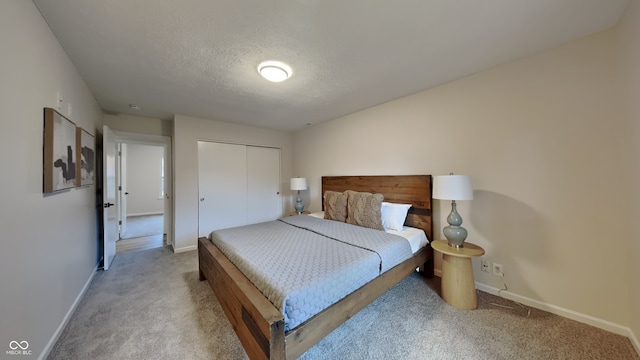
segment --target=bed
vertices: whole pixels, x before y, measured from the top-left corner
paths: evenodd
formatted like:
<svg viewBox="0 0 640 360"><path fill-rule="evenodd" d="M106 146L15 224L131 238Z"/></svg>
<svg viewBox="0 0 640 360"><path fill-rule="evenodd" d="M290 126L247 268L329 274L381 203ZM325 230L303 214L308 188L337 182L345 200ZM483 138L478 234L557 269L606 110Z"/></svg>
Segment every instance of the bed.
<svg viewBox="0 0 640 360"><path fill-rule="evenodd" d="M212 241L206 238L200 238L198 242L200 280L207 279L249 357L253 359L294 359L298 357L332 331L418 268L428 276L433 276L433 251L429 245L417 250L406 260L391 268L327 308L289 330L285 328L285 317L224 254ZM403 175L401 176L328 176L322 178L322 195L329 191L341 192L348 190L383 194L385 202L411 204L405 223L406 226L422 229L429 239L432 239L431 186L431 175Z"/></svg>

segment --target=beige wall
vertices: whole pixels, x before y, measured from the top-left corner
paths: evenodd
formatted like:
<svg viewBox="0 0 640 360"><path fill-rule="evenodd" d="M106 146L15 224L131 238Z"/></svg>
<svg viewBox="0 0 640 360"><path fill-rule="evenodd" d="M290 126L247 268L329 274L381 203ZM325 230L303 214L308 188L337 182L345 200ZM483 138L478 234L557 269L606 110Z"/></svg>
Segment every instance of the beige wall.
<svg viewBox="0 0 640 360"><path fill-rule="evenodd" d="M625 236L629 239L628 248L620 250L629 257L630 266L628 272L631 276L630 287L631 294L630 325L635 335L635 342L636 348L640 354L640 281L636 278L640 272L640 229L637 225L637 219L640 219L640 191L637 186L640 182L640 109L640 61L640 0L631 0L630 4L619 28L621 70L623 82L623 94L628 105L627 118L625 125L626 139L626 163L631 164L627 168L628 172L622 172L620 176L628 176L632 186L628 189L624 203L630 205L629 214L633 224L629 229L634 230Z"/></svg>
<svg viewBox="0 0 640 360"><path fill-rule="evenodd" d="M198 118L181 115L176 115L174 121L173 147L174 155L174 227L175 251L191 250L197 246L198 230L198 173L197 144L198 140L276 147L281 149L281 185L283 197L283 211L287 213L292 207L292 192L288 190L291 175L292 153L292 135L289 133Z"/></svg>
<svg viewBox="0 0 640 360"><path fill-rule="evenodd" d="M104 124L108 126L113 131L133 133L171 137L173 130L173 121L169 120L163 120L130 115L126 114L104 114L103 116Z"/></svg>
<svg viewBox="0 0 640 360"><path fill-rule="evenodd" d="M629 272L631 259L625 254L631 243L626 229L631 225L626 217L619 215L629 201L627 184L618 177L628 165L622 159L623 150L619 139L625 134L621 117L622 100L619 79L616 75L616 31L608 31L441 86L294 133L294 172L309 179L312 211L321 207L320 180L321 175L411 174L420 173L439 175L451 172L470 175L475 189L475 200L459 202L458 209L469 232L468 240L487 249L484 259L504 265L505 279L480 272L478 261L474 261L476 280L488 289L503 288L503 279L511 295L575 314L583 320L592 316L600 326L623 334L631 324L630 284L637 279ZM436 200L435 225L439 237L450 208L449 203Z"/></svg>
<svg viewBox="0 0 640 360"><path fill-rule="evenodd" d="M4 164L0 189L0 222L2 248L0 254L0 357L5 356L10 341L28 341L32 355L24 358L40 358L53 344L67 316L90 279L98 263L98 247L95 190L93 185L43 197L42 189L43 107L56 107L58 90L62 93L64 101L61 112L94 136L101 123L100 108L32 1L6 0L0 2L0 80L0 148ZM68 114L68 104L72 104L72 113Z"/></svg>
<svg viewBox="0 0 640 360"><path fill-rule="evenodd" d="M161 195L162 166L162 162L164 155L164 147L144 144L124 143L122 147L123 156L126 156L126 186L123 186L123 190L127 192L126 206L127 216L145 215L152 214L160 214L164 212L165 201Z"/></svg>

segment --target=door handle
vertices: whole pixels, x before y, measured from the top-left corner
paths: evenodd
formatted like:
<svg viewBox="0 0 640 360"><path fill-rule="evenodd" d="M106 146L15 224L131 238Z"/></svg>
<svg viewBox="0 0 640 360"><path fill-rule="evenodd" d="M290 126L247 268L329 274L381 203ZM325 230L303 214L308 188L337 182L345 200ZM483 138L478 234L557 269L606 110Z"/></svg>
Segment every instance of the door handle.
<svg viewBox="0 0 640 360"><path fill-rule="evenodd" d="M204 196L203 198L200 198L200 200L201 202L205 200Z"/></svg>
<svg viewBox="0 0 640 360"><path fill-rule="evenodd" d="M130 192L125 192L125 195L128 195L129 193Z"/></svg>
<svg viewBox="0 0 640 360"><path fill-rule="evenodd" d="M116 204L110 203L106 203L105 205L104 203L104 208L108 208L115 205Z"/></svg>

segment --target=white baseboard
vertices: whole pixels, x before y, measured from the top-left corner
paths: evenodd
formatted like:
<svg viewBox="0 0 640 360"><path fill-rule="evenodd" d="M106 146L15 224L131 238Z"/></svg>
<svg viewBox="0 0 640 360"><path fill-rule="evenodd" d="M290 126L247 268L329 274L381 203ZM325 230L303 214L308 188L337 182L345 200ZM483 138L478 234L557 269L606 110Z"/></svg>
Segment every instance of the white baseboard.
<svg viewBox="0 0 640 360"><path fill-rule="evenodd" d="M640 356L640 342L638 338L634 332L630 330L629 340L630 340L636 351Z"/></svg>
<svg viewBox="0 0 640 360"><path fill-rule="evenodd" d="M128 213L127 216L128 217L144 216L157 215L162 215L165 213L161 211L159 212L150 212L132 213Z"/></svg>
<svg viewBox="0 0 640 360"><path fill-rule="evenodd" d="M197 245L192 245L194 246L190 246L178 248L175 248L174 246L173 251L175 253L180 253L184 252L193 251L197 250Z"/></svg>
<svg viewBox="0 0 640 360"><path fill-rule="evenodd" d="M640 354L640 343L636 336L630 328L605 320L554 305L546 303L520 295L507 291L501 291L497 288L476 282L476 289L514 301L538 309L570 319L596 327L616 334L628 337L638 353Z"/></svg>
<svg viewBox="0 0 640 360"><path fill-rule="evenodd" d="M80 292L67 312L62 321L44 348L42 352L38 358L38 360L43 360L47 358L69 321L87 290L89 286L93 280L98 269L99 263L98 263Z"/></svg>

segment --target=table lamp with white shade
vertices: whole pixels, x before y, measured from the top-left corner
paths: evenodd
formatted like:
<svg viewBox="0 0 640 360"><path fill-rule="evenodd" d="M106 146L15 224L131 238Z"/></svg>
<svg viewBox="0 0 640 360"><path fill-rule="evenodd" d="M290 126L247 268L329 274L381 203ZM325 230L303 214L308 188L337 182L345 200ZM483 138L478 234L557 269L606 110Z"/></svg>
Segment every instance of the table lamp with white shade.
<svg viewBox="0 0 640 360"><path fill-rule="evenodd" d="M456 207L456 200L473 200L473 191L469 176L461 175L451 175L435 176L433 183L433 199L451 200L451 212L446 219L450 226L443 227L443 232L450 246L458 248L462 248L467 235L467 230L461 226L462 222L462 218L458 213Z"/></svg>
<svg viewBox="0 0 640 360"><path fill-rule="evenodd" d="M304 209L304 205L301 196L300 191L302 190L306 190L307 188L307 183L306 178L302 178L299 177L295 178L291 178L290 185L290 189L293 190L297 190L297 198L295 207L297 214L301 214Z"/></svg>

